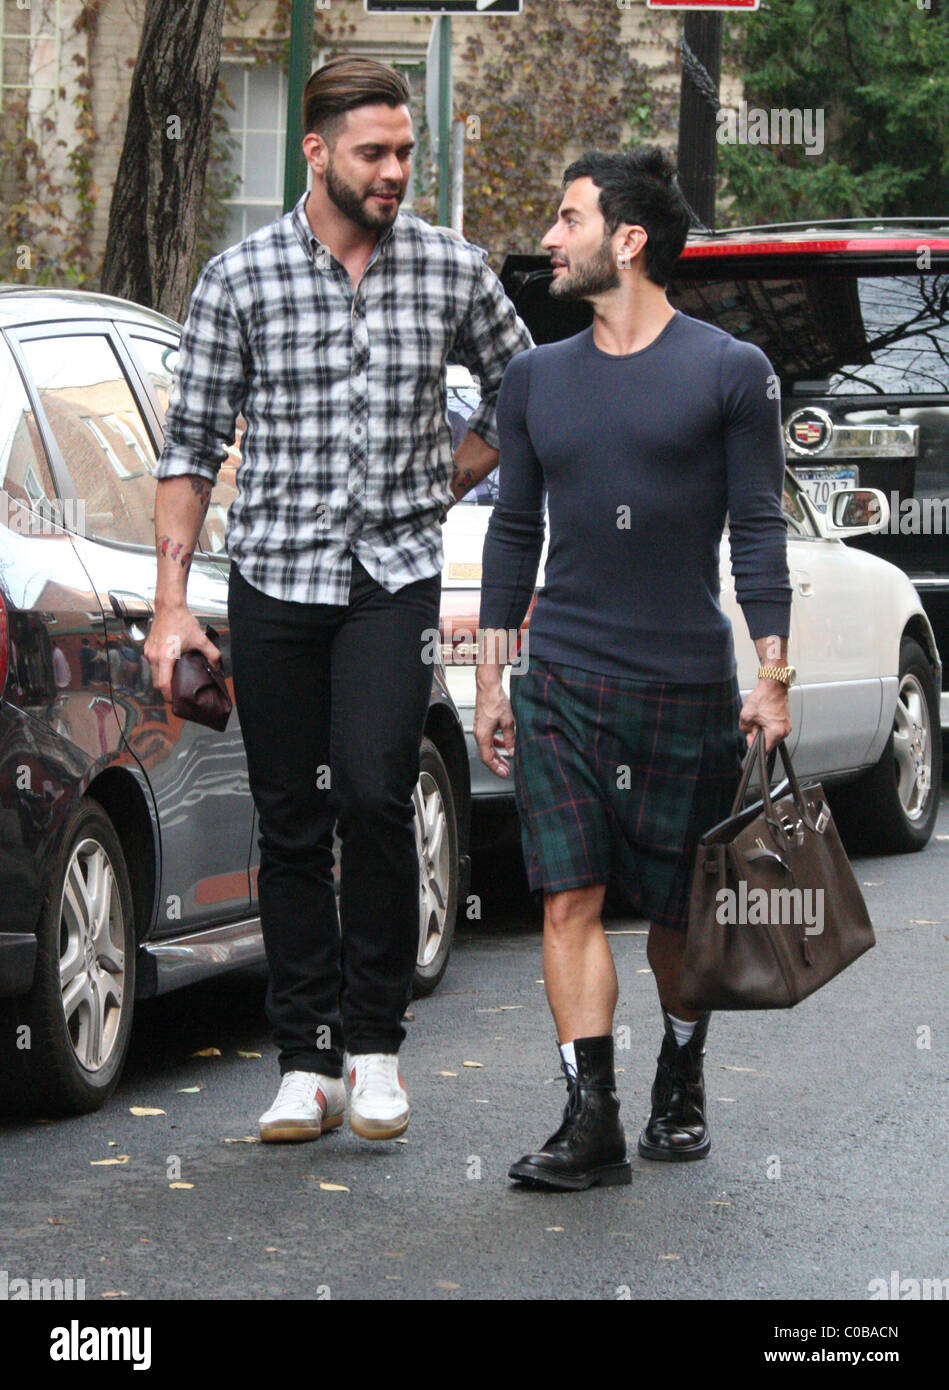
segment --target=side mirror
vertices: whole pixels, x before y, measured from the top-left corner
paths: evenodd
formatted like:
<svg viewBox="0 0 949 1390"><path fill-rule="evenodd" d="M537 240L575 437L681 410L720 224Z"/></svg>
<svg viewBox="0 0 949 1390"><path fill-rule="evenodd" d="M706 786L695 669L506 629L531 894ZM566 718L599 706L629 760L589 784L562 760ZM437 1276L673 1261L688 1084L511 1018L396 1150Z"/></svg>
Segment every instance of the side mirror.
<svg viewBox="0 0 949 1390"><path fill-rule="evenodd" d="M890 516L889 501L881 490L870 488L846 488L832 492L823 518L825 534L834 537L874 534L886 530L889 524Z"/></svg>

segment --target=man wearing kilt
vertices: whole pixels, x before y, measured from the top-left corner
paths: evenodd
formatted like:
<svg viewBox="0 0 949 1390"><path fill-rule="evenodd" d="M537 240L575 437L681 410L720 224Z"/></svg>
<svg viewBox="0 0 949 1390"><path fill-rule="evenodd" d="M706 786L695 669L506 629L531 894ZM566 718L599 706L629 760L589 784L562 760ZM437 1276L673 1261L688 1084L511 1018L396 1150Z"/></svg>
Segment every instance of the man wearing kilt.
<svg viewBox="0 0 949 1390"><path fill-rule="evenodd" d="M668 157L653 146L629 154L588 153L567 168L557 221L541 243L552 257L554 298L589 300L594 324L574 337L517 354L506 368L498 403L500 443L499 493L484 545L476 736L482 760L502 777L509 773L504 753L512 753L528 882L544 892L544 976L569 1092L562 1124L541 1149L515 1162L509 1175L527 1185L571 1189L631 1180L616 1091L612 1032L618 982L600 916L607 886L613 884L650 923L648 949L665 1025L649 1118L637 1146L645 1158L673 1161L703 1158L709 1151L702 1064L709 1017L686 1009L679 994L691 878L699 836L730 812L744 750L761 726L769 749L789 734L787 645L790 593L782 503L784 466L777 376L761 350L673 309L664 290L686 240L690 217ZM719 605L719 548L727 516L736 594L761 661L758 683L742 706L730 623ZM528 669L512 676L510 704L500 683L509 635L520 627L532 598L543 543L545 493L551 528L545 579L530 622Z"/></svg>

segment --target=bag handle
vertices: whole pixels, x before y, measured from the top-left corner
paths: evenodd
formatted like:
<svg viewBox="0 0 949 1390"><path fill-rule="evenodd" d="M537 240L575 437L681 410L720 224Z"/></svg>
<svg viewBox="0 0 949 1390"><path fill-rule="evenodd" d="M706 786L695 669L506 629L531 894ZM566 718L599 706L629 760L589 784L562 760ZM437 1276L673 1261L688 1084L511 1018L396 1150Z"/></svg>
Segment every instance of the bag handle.
<svg viewBox="0 0 949 1390"><path fill-rule="evenodd" d="M753 772L757 769L766 819L782 842L786 841L784 830L779 824L774 808L766 759L764 730L759 727L755 741L745 758L731 813L734 817L741 809ZM805 800L784 741L781 740L777 747L781 757L790 790L800 819L815 833L822 833L824 826L821 816L816 823Z"/></svg>

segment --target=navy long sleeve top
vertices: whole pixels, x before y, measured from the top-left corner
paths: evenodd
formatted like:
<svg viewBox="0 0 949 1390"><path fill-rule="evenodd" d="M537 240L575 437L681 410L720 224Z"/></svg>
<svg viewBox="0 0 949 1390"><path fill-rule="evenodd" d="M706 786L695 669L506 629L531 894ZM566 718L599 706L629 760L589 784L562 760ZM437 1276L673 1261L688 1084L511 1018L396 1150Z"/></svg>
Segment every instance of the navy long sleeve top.
<svg viewBox="0 0 949 1390"><path fill-rule="evenodd" d="M544 659L634 680L691 684L723 681L736 671L731 625L719 604L719 550L727 517L735 590L752 638L788 635L791 597L782 502L785 463L776 375L767 357L758 348L679 311L643 350L627 355L609 355L595 346L592 327L567 340L519 353L507 366L498 400L499 490L483 548L481 627L511 630L520 626L532 600L544 538L545 493L551 534L544 579L530 625L530 652Z"/></svg>

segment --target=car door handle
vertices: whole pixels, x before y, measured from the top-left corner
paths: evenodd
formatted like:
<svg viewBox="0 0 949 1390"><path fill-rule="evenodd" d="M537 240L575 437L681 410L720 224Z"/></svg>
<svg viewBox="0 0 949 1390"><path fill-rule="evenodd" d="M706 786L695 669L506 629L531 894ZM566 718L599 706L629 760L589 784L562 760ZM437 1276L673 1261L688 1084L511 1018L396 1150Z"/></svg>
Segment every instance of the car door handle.
<svg viewBox="0 0 949 1390"><path fill-rule="evenodd" d="M113 611L118 619L130 624L149 621L153 616L153 606L148 600L135 593L124 591L109 591L108 595Z"/></svg>
<svg viewBox="0 0 949 1390"><path fill-rule="evenodd" d="M814 596L814 590L812 582L808 579L799 579L797 585L798 590L801 595L806 597L810 597Z"/></svg>

